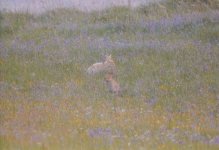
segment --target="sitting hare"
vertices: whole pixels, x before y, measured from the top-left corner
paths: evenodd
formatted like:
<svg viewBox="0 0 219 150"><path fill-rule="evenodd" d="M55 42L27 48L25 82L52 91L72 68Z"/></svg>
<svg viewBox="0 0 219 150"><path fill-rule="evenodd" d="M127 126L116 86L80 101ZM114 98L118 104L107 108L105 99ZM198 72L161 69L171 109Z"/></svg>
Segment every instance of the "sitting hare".
<svg viewBox="0 0 219 150"><path fill-rule="evenodd" d="M103 62L96 63L91 66L86 70L89 76L90 75L95 74L99 72L108 70L112 67L116 65L115 64L111 58L111 54L110 56L106 56L106 60L107 61Z"/></svg>
<svg viewBox="0 0 219 150"><path fill-rule="evenodd" d="M105 77L107 89L108 89L110 93L119 94L121 93L121 90L118 83L112 78L113 74L114 73L109 73L111 74L107 74Z"/></svg>

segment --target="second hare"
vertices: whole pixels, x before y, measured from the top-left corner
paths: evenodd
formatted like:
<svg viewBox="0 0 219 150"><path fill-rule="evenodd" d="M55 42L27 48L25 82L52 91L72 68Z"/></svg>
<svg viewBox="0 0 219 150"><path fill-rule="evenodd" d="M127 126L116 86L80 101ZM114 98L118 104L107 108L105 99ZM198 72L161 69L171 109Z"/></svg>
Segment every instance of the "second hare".
<svg viewBox="0 0 219 150"><path fill-rule="evenodd" d="M113 77L113 73L109 73L111 74L107 74L105 77L106 84L107 88L108 89L110 93L119 94L121 93L121 90L118 83L111 77Z"/></svg>
<svg viewBox="0 0 219 150"><path fill-rule="evenodd" d="M87 70L88 75L93 75L102 71L105 71L110 69L115 66L115 64L113 60L111 58L111 54L110 56L106 56L106 60L107 61L103 62L96 63L89 67Z"/></svg>

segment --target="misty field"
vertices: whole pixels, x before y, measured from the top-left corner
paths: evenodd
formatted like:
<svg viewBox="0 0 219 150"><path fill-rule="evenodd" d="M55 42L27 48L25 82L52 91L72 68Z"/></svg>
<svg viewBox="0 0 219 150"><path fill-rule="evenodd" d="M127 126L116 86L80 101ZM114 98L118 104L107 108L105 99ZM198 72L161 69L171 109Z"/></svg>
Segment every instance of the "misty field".
<svg viewBox="0 0 219 150"><path fill-rule="evenodd" d="M196 3L189 5L182 3L163 2L159 4L151 4L147 6L141 6L131 10L125 7L118 6L100 11L82 12L72 9L58 9L37 15L1 11L0 67L0 149L33 150L41 149L62 150L68 149L83 150L107 149L114 150L144 150L149 149L186 150L190 149L213 150L219 149L219 6ZM111 55L116 66L113 70L115 79L119 84L122 90L121 96L115 96L107 91L104 79L105 73L101 73L94 76L88 76L85 70L94 63L105 61L105 55Z"/></svg>

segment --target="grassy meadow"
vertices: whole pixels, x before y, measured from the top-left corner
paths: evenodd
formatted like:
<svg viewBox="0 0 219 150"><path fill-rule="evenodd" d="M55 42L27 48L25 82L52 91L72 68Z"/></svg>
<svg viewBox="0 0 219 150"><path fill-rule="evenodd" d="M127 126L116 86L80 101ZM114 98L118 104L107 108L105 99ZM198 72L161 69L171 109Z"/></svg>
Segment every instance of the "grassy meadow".
<svg viewBox="0 0 219 150"><path fill-rule="evenodd" d="M157 150L161 149L172 150L219 150L219 4L214 0L209 4L197 2L192 3L168 0L158 4L152 4L131 9L121 6L117 6L100 11L82 12L72 8L62 8L35 15L28 13L1 11L0 48L0 149L5 150L11 149L22 150L73 150L94 150L98 149L121 150ZM104 79L105 73L101 73L95 76L88 76L85 70L94 63L105 61L105 55L111 55L116 65L114 69L114 78L119 84L122 90L122 96L111 95L106 88Z"/></svg>

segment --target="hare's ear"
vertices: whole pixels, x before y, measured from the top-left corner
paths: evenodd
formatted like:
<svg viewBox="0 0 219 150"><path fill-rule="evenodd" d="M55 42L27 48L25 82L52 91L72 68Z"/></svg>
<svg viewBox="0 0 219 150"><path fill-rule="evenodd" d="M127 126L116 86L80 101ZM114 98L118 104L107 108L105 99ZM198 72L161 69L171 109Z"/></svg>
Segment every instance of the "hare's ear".
<svg viewBox="0 0 219 150"><path fill-rule="evenodd" d="M107 56L106 54L106 59L109 60L111 59L111 55Z"/></svg>

